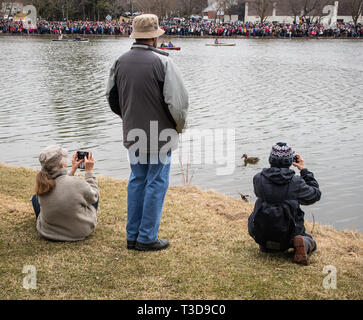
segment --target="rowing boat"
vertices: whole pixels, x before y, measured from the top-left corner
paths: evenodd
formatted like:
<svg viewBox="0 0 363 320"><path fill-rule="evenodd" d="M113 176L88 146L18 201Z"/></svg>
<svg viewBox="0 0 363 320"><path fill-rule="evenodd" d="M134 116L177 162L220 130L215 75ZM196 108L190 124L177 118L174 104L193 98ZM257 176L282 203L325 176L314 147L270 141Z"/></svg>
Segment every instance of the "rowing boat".
<svg viewBox="0 0 363 320"><path fill-rule="evenodd" d="M221 43L217 44L206 44L206 46L236 46L236 44L234 43Z"/></svg>
<svg viewBox="0 0 363 320"><path fill-rule="evenodd" d="M77 39L79 40L75 39L52 39L53 42L89 42L89 39Z"/></svg>
<svg viewBox="0 0 363 320"><path fill-rule="evenodd" d="M165 50L175 50L179 51L182 49L179 47L158 47L158 49Z"/></svg>

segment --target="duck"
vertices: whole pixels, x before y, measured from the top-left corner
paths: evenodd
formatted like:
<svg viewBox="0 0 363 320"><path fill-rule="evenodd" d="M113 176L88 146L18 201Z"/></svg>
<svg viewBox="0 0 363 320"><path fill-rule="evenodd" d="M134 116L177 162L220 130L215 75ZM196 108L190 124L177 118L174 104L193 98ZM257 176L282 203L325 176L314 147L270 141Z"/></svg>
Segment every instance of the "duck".
<svg viewBox="0 0 363 320"><path fill-rule="evenodd" d="M242 200L248 203L248 201L249 203L248 198L252 197L251 196L247 194L243 194L240 192L237 193L241 196L241 198Z"/></svg>
<svg viewBox="0 0 363 320"><path fill-rule="evenodd" d="M244 158L244 163L246 167L247 165L248 164L256 164L258 163L260 159L257 157L249 157L245 154L243 154L242 158Z"/></svg>

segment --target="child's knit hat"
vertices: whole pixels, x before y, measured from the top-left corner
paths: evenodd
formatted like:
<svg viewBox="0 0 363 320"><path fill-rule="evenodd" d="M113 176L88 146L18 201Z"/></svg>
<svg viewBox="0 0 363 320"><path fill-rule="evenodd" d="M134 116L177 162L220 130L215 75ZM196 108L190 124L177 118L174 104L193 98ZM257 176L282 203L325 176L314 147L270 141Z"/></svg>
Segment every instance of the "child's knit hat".
<svg viewBox="0 0 363 320"><path fill-rule="evenodd" d="M289 168L292 164L293 162L294 152L287 144L282 142L278 142L277 144L272 147L271 154L270 152L269 162L272 167L285 168Z"/></svg>

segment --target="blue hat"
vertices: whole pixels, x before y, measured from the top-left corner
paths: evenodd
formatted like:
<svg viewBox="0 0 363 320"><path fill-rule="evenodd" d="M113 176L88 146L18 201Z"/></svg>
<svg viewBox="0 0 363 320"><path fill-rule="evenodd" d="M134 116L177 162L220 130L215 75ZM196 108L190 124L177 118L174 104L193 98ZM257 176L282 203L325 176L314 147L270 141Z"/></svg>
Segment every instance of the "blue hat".
<svg viewBox="0 0 363 320"><path fill-rule="evenodd" d="M269 157L269 162L272 167L284 168L288 168L292 165L293 161L294 153L291 148L287 144L282 142L278 142L277 144L273 146Z"/></svg>

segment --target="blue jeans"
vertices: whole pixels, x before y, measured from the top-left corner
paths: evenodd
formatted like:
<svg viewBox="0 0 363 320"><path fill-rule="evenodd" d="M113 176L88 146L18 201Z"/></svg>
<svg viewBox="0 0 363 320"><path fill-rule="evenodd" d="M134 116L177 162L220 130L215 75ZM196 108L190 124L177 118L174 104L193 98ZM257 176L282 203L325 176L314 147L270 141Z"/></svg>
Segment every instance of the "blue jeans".
<svg viewBox="0 0 363 320"><path fill-rule="evenodd" d="M35 195L33 196L31 201L32 201L33 208L36 216L36 220L37 219L40 213L40 207L39 200L37 195ZM96 200L98 201L94 204L91 205L94 206L96 210L98 210L98 206L99 200Z"/></svg>
<svg viewBox="0 0 363 320"><path fill-rule="evenodd" d="M35 195L33 196L31 201L32 201L33 208L36 216L36 220L37 219L40 213L40 207L39 200L37 195Z"/></svg>
<svg viewBox="0 0 363 320"><path fill-rule="evenodd" d="M131 171L128 187L127 202L127 223L126 228L128 241L137 241L141 243L152 243L157 240L165 197L169 184L171 153L158 155L152 155L148 154L146 163L135 163L135 153L129 151Z"/></svg>

